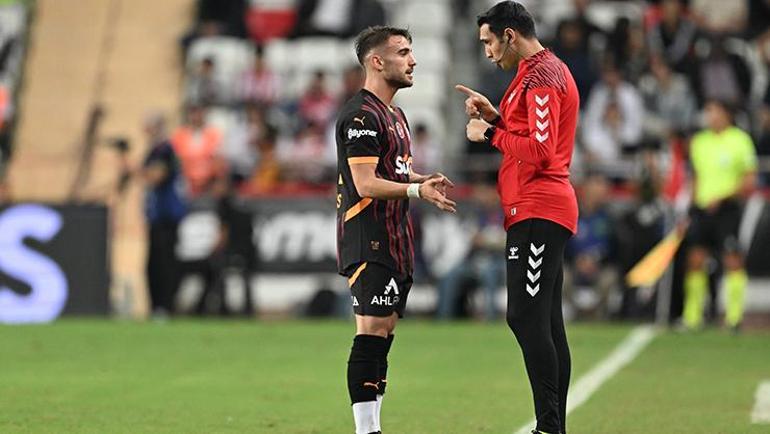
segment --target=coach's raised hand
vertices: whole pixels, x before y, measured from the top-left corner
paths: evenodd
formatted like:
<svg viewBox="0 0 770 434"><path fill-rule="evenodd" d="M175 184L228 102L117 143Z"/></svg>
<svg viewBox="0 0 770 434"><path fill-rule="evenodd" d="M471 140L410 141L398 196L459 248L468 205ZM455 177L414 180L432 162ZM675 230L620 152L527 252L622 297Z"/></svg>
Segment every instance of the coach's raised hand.
<svg viewBox="0 0 770 434"><path fill-rule="evenodd" d="M466 114L472 118L480 118L490 123L495 121L499 117L499 113L492 103L484 95L461 84L457 84L454 88L467 96L465 103Z"/></svg>
<svg viewBox="0 0 770 434"><path fill-rule="evenodd" d="M442 176L429 179L419 185L419 194L421 198L431 203L441 210L453 213L456 213L456 203L447 197L445 191L447 186L454 185L446 177Z"/></svg>
<svg viewBox="0 0 770 434"><path fill-rule="evenodd" d="M493 126L482 119L470 119L466 127L466 135L467 139L473 142L483 142L487 140L485 133L489 127Z"/></svg>

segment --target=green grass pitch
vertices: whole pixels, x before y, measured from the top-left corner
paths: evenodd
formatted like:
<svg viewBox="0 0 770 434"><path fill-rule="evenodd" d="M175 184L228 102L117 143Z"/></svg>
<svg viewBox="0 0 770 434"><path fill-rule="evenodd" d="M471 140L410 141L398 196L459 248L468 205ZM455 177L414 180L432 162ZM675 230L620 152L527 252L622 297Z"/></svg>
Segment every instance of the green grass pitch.
<svg viewBox="0 0 770 434"><path fill-rule="evenodd" d="M346 322L271 322L175 321L165 324L80 320L66 320L47 326L0 327L0 433L216 433L347 434L354 432L345 383L345 367L354 325ZM567 419L570 433L769 433L770 425L751 425L750 415L758 382L770 378L770 333L749 333L736 337L717 330L694 334L662 333L628 366L607 382ZM386 434L442 434L511 433L531 418L532 407L529 388L517 345L504 324L451 323L445 324L408 320L399 325L390 360L389 388L383 408L383 429ZM568 326L573 359L573 381L607 355L632 330L628 325L580 324Z"/></svg>

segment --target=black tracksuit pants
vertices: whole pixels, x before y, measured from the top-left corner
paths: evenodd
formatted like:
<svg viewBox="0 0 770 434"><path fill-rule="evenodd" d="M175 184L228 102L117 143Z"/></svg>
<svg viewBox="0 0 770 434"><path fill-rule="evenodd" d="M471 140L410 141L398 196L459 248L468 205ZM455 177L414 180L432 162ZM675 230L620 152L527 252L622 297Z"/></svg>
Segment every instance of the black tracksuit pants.
<svg viewBox="0 0 770 434"><path fill-rule="evenodd" d="M533 394L538 430L550 433L565 433L566 399L570 376L571 362L562 312L563 261L565 245L571 234L565 227L551 221L540 219L529 219L514 224L508 229L506 246L508 303L506 319L521 348Z"/></svg>

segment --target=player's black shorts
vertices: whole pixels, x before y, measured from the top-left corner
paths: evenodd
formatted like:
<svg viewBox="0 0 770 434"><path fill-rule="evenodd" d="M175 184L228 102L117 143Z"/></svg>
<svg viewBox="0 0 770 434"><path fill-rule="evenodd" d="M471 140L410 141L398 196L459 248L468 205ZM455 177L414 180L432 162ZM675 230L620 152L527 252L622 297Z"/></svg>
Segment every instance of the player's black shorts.
<svg viewBox="0 0 770 434"><path fill-rule="evenodd" d="M722 252L726 247L726 241L731 238L737 238L743 211L743 207L741 203L735 200L725 200L712 214L707 211L693 206L690 211L691 222L689 227L687 236L691 245L704 247L709 249L713 252Z"/></svg>
<svg viewBox="0 0 770 434"><path fill-rule="evenodd" d="M354 313L360 315L383 317L388 317L395 311L399 317L403 317L408 295L413 282L412 276L400 273L378 263L366 262L350 267L348 275L348 279L351 290L351 297Z"/></svg>

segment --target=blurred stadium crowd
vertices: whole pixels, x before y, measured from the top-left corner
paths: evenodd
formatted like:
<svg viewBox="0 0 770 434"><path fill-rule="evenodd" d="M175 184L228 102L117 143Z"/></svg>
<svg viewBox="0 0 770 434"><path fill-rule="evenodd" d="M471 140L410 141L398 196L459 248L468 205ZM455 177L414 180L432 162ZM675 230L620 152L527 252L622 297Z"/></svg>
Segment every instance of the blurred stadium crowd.
<svg viewBox="0 0 770 434"><path fill-rule="evenodd" d="M469 257L440 275L424 271L422 277L438 287L438 316L455 317L463 308L461 295L477 285L489 290L481 315L495 316L494 295L503 283L503 263L499 253L504 236L493 187L498 158L489 147L464 141L461 103L450 86L459 81L469 84L498 102L512 75L494 69L477 43L475 15L496 2L485 0L198 0L195 19L179 43L183 81L182 122L166 134L164 114L149 115L146 125L151 149L146 168L158 162L173 174L177 159L184 189L172 188L165 171L155 177L156 205L172 203L165 216L148 211L152 243L154 230L156 257L172 253L179 221L188 202L211 198L226 204L241 198L331 194L336 184L334 129L337 108L361 87L364 75L355 60L352 39L361 29L378 24L407 25L413 34L417 63L415 87L400 93L396 103L404 108L411 124L415 170L426 173L441 170L464 184L455 194L476 204ZM569 243L568 307L576 316L637 317L652 308L651 295L623 289L623 275L662 237L674 210L688 189L688 143L693 134L709 127L702 113L707 101L718 100L728 107L737 126L751 136L760 162L761 186L770 171L770 0L669 0L647 1L531 0L522 2L536 17L538 36L570 67L579 88L582 108L573 165L574 180L581 208L579 235ZM3 25L0 34L0 95L1 133L11 110L7 95L19 67L3 48L13 43L12 26ZM233 220L233 206L220 205L222 221ZM169 307L168 296L155 294L154 307ZM7 17L14 1L1 1L0 17ZM156 273L165 275L172 265L159 260ZM3 139L0 156L11 152Z"/></svg>

